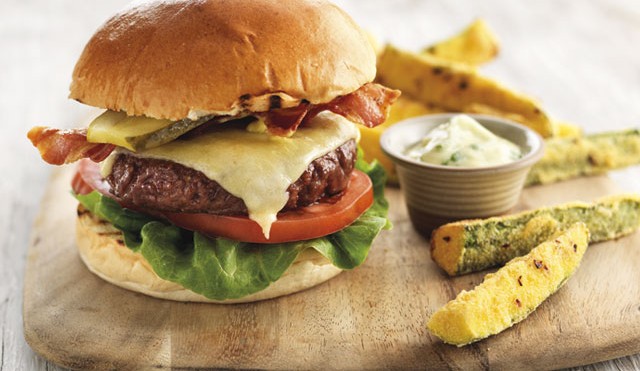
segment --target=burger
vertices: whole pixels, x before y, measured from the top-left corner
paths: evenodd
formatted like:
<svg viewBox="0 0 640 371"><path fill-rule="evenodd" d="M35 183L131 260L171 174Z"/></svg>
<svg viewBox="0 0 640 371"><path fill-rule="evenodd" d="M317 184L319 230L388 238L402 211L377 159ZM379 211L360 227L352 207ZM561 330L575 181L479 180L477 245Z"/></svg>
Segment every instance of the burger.
<svg viewBox="0 0 640 371"><path fill-rule="evenodd" d="M106 110L84 128L62 130L49 127L33 127L27 135L46 162L56 165L78 162L71 189L78 202L76 238L80 256L90 271L116 285L159 298L183 301L234 303L255 301L292 293L314 286L363 263L376 236L388 225L384 195L384 172L379 165L364 162L358 152L359 125L371 127L381 124L399 92L372 82L375 76L376 55L365 34L346 13L331 3L318 0L177 0L136 2L107 21L90 39L74 69L69 98Z"/></svg>

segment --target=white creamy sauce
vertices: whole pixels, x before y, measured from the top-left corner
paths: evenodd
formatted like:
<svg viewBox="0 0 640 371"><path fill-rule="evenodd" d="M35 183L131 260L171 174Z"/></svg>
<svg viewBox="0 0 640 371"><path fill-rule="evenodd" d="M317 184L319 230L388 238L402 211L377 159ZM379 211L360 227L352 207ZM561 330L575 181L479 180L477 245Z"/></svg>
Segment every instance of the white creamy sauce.
<svg viewBox="0 0 640 371"><path fill-rule="evenodd" d="M408 147L405 152L407 156L413 159L427 163L446 166L465 167L476 167L493 166L515 161L522 157L522 153L519 147L513 143L492 133L472 118L466 115L456 115L450 121L439 126L434 129L418 142Z"/></svg>
<svg viewBox="0 0 640 371"><path fill-rule="evenodd" d="M268 238L271 226L276 219L276 215L286 204L289 197L287 188L298 179L313 160L326 154L351 139L359 140L359 131L355 125L343 117L327 111L321 113L304 126L299 128L291 137L278 137L257 131L251 132L240 126L228 127L184 140L176 140L161 146L135 153L128 153L131 155L172 161L201 172L210 179L219 183L225 190L244 201L248 210L249 217L260 225L266 238ZM112 161L108 157L103 168L103 176L109 173Z"/></svg>

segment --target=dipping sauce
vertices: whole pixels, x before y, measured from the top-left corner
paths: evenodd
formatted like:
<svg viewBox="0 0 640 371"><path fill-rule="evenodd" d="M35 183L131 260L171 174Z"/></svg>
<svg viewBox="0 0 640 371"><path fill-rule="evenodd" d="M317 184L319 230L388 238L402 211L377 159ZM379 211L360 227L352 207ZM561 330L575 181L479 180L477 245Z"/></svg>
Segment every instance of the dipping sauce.
<svg viewBox="0 0 640 371"><path fill-rule="evenodd" d="M415 160L436 165L460 167L480 167L493 166L516 161L522 157L521 149L513 143L492 133L472 118L466 115L456 115L450 121L439 126L434 129L418 142L408 147L405 151L405 155Z"/></svg>

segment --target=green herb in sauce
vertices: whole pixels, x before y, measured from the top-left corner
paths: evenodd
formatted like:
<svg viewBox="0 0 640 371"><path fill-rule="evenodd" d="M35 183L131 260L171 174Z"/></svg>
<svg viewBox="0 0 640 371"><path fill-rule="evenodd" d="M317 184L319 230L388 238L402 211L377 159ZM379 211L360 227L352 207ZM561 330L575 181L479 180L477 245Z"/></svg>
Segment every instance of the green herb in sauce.
<svg viewBox="0 0 640 371"><path fill-rule="evenodd" d="M417 143L408 147L405 153L410 158L427 163L439 165L461 167L478 167L499 165L517 160L522 156L521 150L517 145L495 135L469 116L459 115L454 117L448 122L435 128L425 137Z"/></svg>

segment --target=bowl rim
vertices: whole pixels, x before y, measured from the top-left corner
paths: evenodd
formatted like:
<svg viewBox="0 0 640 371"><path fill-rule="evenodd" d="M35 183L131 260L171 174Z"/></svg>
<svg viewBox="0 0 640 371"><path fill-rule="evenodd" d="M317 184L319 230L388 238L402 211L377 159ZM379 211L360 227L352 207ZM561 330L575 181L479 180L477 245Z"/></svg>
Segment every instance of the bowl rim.
<svg viewBox="0 0 640 371"><path fill-rule="evenodd" d="M531 166L541 158L544 152L545 144L544 139L536 131L516 122L497 116L482 114L475 114L459 112L448 113L428 114L414 117L402 120L386 129L383 133L380 139L380 145L384 153L395 162L407 166L417 167L434 171L444 172L469 173L500 173L514 171ZM534 138L531 150L518 160L498 165L475 167L457 167L432 164L409 158L409 157L392 148L388 148L388 142L391 137L405 127L410 125L415 122L427 119L432 120L442 120L441 124L447 122L451 118L459 115L466 115L472 117L482 125L484 121L491 121L498 124L512 127L522 131L529 138Z"/></svg>

